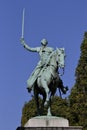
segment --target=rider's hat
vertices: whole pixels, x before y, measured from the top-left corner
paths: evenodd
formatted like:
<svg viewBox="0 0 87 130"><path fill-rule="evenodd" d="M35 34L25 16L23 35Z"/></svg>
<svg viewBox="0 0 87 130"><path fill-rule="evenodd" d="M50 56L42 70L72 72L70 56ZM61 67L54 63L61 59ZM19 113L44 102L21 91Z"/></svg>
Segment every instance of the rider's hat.
<svg viewBox="0 0 87 130"><path fill-rule="evenodd" d="M45 39L42 39L41 42L42 45L46 46L48 43L49 42Z"/></svg>

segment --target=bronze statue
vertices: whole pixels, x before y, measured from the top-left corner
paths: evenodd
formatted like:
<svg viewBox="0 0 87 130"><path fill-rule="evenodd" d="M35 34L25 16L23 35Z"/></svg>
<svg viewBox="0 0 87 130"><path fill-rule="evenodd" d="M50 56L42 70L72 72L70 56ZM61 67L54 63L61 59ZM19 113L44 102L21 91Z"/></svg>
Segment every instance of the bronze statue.
<svg viewBox="0 0 87 130"><path fill-rule="evenodd" d="M50 111L51 101L51 95L52 97L55 93L58 87L65 95L68 89L68 87L64 87L63 84L62 80L60 79L60 75L58 71L60 67L61 68L64 70L65 64L65 49L63 48L58 48L55 50L52 48L47 46L48 42L46 39L42 39L41 42L42 47L41 45L41 47L37 47L33 48L26 44L25 40L24 39L24 11L23 9L23 13L22 28L22 32L21 43L24 47L24 48L28 50L28 51L35 52L39 53L40 57L40 61L38 63L36 67L27 81L27 88L29 92L32 90L33 90L35 98L37 108L37 112L39 116L40 115L39 106L38 96L39 94L43 95L42 109L43 108L45 104L46 105L48 106L48 111L47 115L51 115L51 109Z"/></svg>

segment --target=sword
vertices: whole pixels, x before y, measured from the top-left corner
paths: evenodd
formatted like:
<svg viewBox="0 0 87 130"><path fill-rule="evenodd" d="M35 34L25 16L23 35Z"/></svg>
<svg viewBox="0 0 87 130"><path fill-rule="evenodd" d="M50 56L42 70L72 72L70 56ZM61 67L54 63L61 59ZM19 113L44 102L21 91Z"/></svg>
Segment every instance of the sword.
<svg viewBox="0 0 87 130"><path fill-rule="evenodd" d="M25 8L23 9L22 22L22 35L21 37L23 40L24 36L24 22L25 12Z"/></svg>

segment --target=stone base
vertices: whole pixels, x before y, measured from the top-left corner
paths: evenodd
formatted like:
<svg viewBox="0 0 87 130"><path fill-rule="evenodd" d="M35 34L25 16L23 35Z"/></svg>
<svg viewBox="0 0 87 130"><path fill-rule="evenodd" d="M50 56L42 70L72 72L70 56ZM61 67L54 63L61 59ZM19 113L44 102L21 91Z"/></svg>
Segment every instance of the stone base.
<svg viewBox="0 0 87 130"><path fill-rule="evenodd" d="M24 127L19 127L15 130L82 130L82 127L80 126L69 126L69 121L66 119L61 117L49 116L36 116L38 117L34 117L28 120L28 121L25 125Z"/></svg>
<svg viewBox="0 0 87 130"><path fill-rule="evenodd" d="M28 120L28 121L25 125L24 127L68 127L69 125L69 123L67 119L61 117L51 116L39 116L32 118Z"/></svg>

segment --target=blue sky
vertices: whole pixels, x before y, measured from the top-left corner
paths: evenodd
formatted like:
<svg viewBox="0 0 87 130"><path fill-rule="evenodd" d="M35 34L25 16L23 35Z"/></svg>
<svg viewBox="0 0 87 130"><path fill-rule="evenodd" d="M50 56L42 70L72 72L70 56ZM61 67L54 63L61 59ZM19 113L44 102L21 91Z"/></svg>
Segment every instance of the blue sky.
<svg viewBox="0 0 87 130"><path fill-rule="evenodd" d="M85 30L86 32L87 30L87 0L33 0L0 0L0 78L0 129L5 130L14 130L20 125L22 112L22 108L25 102L29 101L31 99L31 95L27 93L26 86L26 81L36 65L39 59L39 57L37 53L32 53L25 50L20 43L22 18L22 11L24 7L25 9L25 24L24 37L28 45L32 47L40 46L40 42L42 38L46 38L47 39L49 43L48 45L54 48L59 47L63 47L65 48L67 57L66 58L66 62L65 73L63 77L61 77L64 83L64 85L68 85L70 89L72 88L75 82L75 70L77 66L80 55L80 46L82 42ZM68 95L70 92L69 90Z"/></svg>

